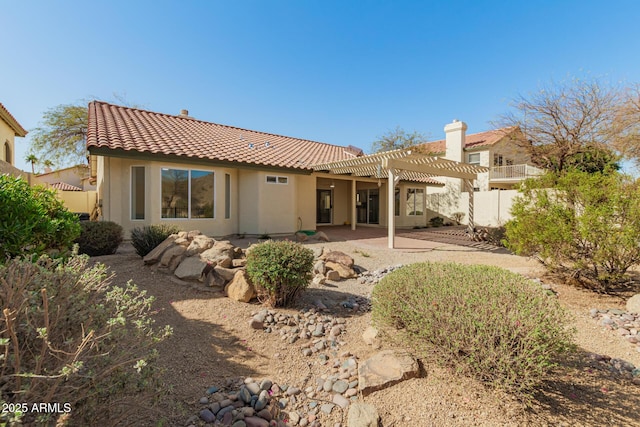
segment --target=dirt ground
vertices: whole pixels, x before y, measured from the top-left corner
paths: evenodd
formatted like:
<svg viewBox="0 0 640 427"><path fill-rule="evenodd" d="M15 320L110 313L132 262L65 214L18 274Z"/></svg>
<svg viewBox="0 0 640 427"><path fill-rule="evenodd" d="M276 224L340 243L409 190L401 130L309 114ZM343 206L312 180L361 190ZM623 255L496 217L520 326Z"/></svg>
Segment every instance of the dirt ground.
<svg viewBox="0 0 640 427"><path fill-rule="evenodd" d="M640 425L640 387L618 377L591 361L585 352L593 352L623 359L640 366L640 353L613 332L605 330L588 314L591 308L624 308L624 298L620 296L604 296L573 288L561 283L552 283L561 304L573 314L578 353L564 362L548 379L529 407L516 396L489 389L478 382L438 367L432 360L420 360L423 375L360 398L378 409L383 426L620 426ZM267 378L282 384L294 384L302 389L307 386L308 374L320 375L323 367L312 358L302 356L299 345L286 343L273 334L251 329L248 322L252 314L260 309L260 305L235 302L199 287L180 285L165 274L143 264L129 244L124 244L115 255L94 258L108 265L116 275L115 285L130 280L156 298L154 305L156 325L172 325L175 334L160 346L160 364L165 369L164 380L167 393L153 411L148 425L182 426L201 409L198 401L211 385L222 386L238 378ZM535 262L501 251L488 251L446 244L435 244L423 250L388 250L367 240L351 241L304 243L315 250L324 247L345 252L354 258L356 264L370 270L393 265L425 261L453 261L462 263L496 265L532 277L539 277L544 273ZM353 313L338 304L353 295L369 296L372 287L352 279L311 287L299 301L297 309L307 308L319 299L336 315L347 319L346 343L340 350L364 359L376 352L362 341L361 334L370 323L370 313ZM346 413L335 409L330 417L322 418L322 426L346 425ZM233 243L247 248L251 239L240 239ZM295 313L295 309L277 311Z"/></svg>

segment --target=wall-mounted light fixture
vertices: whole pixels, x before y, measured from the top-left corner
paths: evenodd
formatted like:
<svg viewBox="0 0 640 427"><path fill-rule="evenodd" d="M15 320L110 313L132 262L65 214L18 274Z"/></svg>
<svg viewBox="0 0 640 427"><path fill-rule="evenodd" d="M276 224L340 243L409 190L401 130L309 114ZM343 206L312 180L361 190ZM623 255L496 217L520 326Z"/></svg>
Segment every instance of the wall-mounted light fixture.
<svg viewBox="0 0 640 427"><path fill-rule="evenodd" d="M333 180L332 179L330 186L330 188L335 188L335 184Z"/></svg>

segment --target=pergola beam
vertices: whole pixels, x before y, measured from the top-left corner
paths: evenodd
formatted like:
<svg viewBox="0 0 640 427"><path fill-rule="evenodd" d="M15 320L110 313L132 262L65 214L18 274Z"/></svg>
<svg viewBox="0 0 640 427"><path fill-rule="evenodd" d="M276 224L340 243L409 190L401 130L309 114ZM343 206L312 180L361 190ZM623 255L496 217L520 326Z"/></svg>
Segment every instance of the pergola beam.
<svg viewBox="0 0 640 427"><path fill-rule="evenodd" d="M465 172L458 170L454 170L450 167L439 167L426 164L417 164L395 159L387 159L387 167L403 170L406 170L420 173L429 174L435 176L444 176L463 179L470 179L472 180L477 179L477 174L469 172Z"/></svg>

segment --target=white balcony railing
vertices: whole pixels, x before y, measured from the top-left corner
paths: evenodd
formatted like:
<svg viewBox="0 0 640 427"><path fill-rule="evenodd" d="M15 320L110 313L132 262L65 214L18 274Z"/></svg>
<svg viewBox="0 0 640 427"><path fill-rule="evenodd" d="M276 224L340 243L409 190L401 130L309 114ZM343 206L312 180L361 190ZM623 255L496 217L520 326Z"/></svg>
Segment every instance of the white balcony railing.
<svg viewBox="0 0 640 427"><path fill-rule="evenodd" d="M543 174L545 170L526 164L518 164L520 165L498 166L491 167L489 174L489 179L494 181L501 180L522 180L531 177L539 176Z"/></svg>

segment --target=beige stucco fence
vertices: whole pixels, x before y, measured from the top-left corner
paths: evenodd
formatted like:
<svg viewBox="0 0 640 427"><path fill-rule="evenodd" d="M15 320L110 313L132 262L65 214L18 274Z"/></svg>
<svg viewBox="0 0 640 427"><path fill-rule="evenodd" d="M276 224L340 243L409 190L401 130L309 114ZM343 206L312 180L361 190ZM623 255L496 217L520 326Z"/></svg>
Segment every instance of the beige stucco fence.
<svg viewBox="0 0 640 427"><path fill-rule="evenodd" d="M515 198L518 194L518 190L493 190L493 191L474 192L474 221L477 226L497 226L502 225L512 218L511 213L511 208ZM469 193L463 192L457 198L453 198L447 193L438 193L427 195L427 208L441 216L451 218L454 212L464 212L465 216L462 223L466 224L468 219L468 207Z"/></svg>
<svg viewBox="0 0 640 427"><path fill-rule="evenodd" d="M58 196L63 202L69 211L76 213L86 213L91 214L96 205L97 199L97 191L68 191L56 190Z"/></svg>

